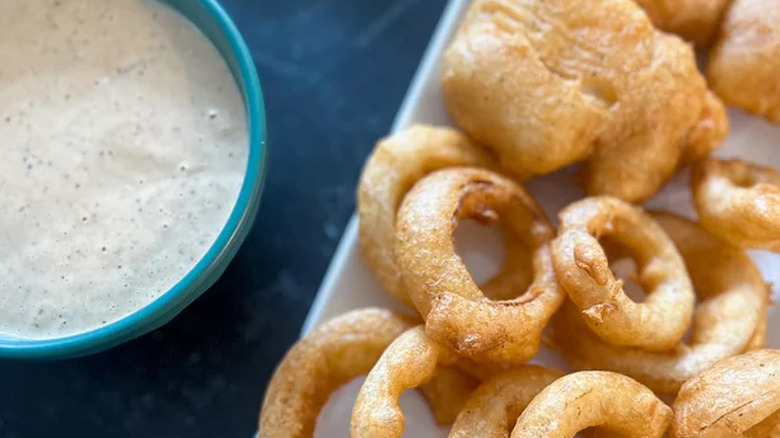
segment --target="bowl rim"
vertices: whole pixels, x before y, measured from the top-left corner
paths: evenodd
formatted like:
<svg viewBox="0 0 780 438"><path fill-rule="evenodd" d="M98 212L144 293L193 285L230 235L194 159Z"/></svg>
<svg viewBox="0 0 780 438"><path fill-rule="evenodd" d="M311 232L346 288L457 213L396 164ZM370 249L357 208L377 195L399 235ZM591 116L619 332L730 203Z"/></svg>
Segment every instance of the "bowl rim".
<svg viewBox="0 0 780 438"><path fill-rule="evenodd" d="M243 182L236 202L224 226L208 250L188 273L169 289L149 303L133 312L105 325L80 333L52 339L31 339L6 335L0 338L0 357L26 359L54 359L81 356L101 351L139 336L159 327L171 319L213 284L218 278L247 235L254 221L263 188L267 165L266 118L262 88L252 56L243 38L232 20L217 0L193 0L211 17L225 38L238 66L238 72L232 72L243 94L249 132L249 152ZM173 8L168 2L162 1L166 6Z"/></svg>

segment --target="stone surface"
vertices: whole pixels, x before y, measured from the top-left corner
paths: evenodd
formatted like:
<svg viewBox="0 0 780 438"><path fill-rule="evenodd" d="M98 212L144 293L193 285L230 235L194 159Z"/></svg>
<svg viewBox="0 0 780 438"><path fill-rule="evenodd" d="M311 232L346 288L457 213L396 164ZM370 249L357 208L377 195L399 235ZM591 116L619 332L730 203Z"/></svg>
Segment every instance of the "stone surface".
<svg viewBox="0 0 780 438"><path fill-rule="evenodd" d="M269 173L260 212L252 232L221 281L164 328L111 350L86 358L57 362L17 362L0 360L0 438L57 437L251 437L256 427L256 418L268 378L286 349L294 342L345 225L354 208L354 189L361 165L376 139L388 131L444 4L445 0L222 0L250 46L264 86L269 126Z"/></svg>

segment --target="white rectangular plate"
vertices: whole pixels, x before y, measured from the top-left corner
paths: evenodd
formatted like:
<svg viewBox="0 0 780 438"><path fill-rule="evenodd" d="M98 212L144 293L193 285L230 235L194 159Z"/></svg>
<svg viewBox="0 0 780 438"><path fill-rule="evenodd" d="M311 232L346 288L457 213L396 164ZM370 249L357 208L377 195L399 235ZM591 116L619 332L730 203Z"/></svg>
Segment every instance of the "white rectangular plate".
<svg viewBox="0 0 780 438"><path fill-rule="evenodd" d="M361 257L357 240L357 219L353 216L347 228L302 330L303 336L321 322L352 309L369 306L402 307L381 290L372 273ZM440 125L453 125L445 109L439 84L441 56L470 0L451 0L432 39L393 127L394 132L416 123ZM717 154L721 156L740 156L752 161L772 164L780 169L780 128L772 126L760 119L737 111L730 111L732 132ZM477 281L490 276L499 266L502 252L498 234L473 226L466 226L458 228L457 237L459 250ZM550 219L554 220L562 207L584 195L571 181L572 167L559 172L528 182L527 187L546 211ZM352 406L363 378L347 385L335 393L319 417L316 437L349 436L349 422ZM447 429L436 426L422 398L413 391L408 391L401 400L406 416L406 436L446 437ZM648 202L652 208L670 210L695 218L687 182L688 172L680 172L662 192ZM768 282L780 285L780 256L764 252L754 252L753 255ZM770 308L768 347L780 348L780 315ZM534 362L565 369L565 363L552 351L542 351ZM773 286L773 295L777 296L779 287Z"/></svg>

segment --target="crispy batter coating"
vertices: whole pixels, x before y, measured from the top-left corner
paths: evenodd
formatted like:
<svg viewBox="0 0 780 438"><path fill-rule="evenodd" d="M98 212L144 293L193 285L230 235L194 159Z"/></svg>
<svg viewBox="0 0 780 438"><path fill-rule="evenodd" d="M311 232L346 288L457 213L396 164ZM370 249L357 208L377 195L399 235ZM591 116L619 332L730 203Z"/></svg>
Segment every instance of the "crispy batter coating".
<svg viewBox="0 0 780 438"><path fill-rule="evenodd" d="M472 393L481 384L478 379L456 367L439 367L434 378L420 386L420 390L431 408L438 424L452 424L459 414Z"/></svg>
<svg viewBox="0 0 780 438"><path fill-rule="evenodd" d="M432 173L418 182L407 194L398 212L396 242L396 255L406 287L417 309L425 320L427 333L434 339L476 362L525 363L538 352L542 329L563 301L564 294L557 286L548 244L554 232L543 211L522 187L492 172L473 168L451 168ZM533 257L534 282L526 289L516 289L512 300L494 301L485 296L455 252L453 235L459 221L471 218L487 223L503 222L512 240L519 241Z"/></svg>
<svg viewBox="0 0 780 438"><path fill-rule="evenodd" d="M359 242L362 253L384 290L400 301L415 308L404 289L393 251L395 230L396 212L405 194L420 178L437 169L456 166L474 166L498 171L498 164L491 154L459 132L450 128L416 125L379 141L363 169L358 190ZM517 245L507 245L507 266L512 269L506 269L493 280L493 284L489 289L499 296L506 296L506 291L525 287L530 281L530 271L523 268L528 257L523 251L515 250Z"/></svg>
<svg viewBox="0 0 780 438"><path fill-rule="evenodd" d="M666 213L656 213L652 215L675 243L683 257L700 300L695 313L690 341L666 352L650 352L635 348L622 348L609 345L590 332L572 307L565 305L560 315L556 317L554 335L556 346L574 367L582 369L608 369L631 376L657 392L674 395L686 380L720 360L762 346L766 333L766 322L769 290L756 266L744 251L723 243L692 222Z"/></svg>
<svg viewBox="0 0 780 438"><path fill-rule="evenodd" d="M662 438L672 418L672 410L653 394L651 390L630 378L616 373L599 371L585 371L567 375L554 382L537 395L519 418L510 438L572 438L577 432L593 427L603 428L624 438Z"/></svg>
<svg viewBox="0 0 780 438"><path fill-rule="evenodd" d="M559 213L559 233L552 243L553 261L559 282L581 313L583 319L592 330L607 343L617 346L637 347L657 351L671 349L681 340L690 323L693 311L695 296L684 262L670 237L651 217L639 208L612 197L591 197L573 203ZM637 304L623 292L623 280L616 279L611 271L606 253L600 242L601 238L608 238L610 242L629 252L638 264L638 281L647 293L646 301Z"/></svg>
<svg viewBox="0 0 780 438"><path fill-rule="evenodd" d="M707 74L711 87L727 104L737 106L752 113L762 116L771 122L780 124L780 0L734 0L725 17L721 32L711 53Z"/></svg>
<svg viewBox="0 0 780 438"><path fill-rule="evenodd" d="M684 384L673 406L674 418L670 432L670 438L772 438L779 436L780 428L780 350L759 350L725 359L700 373Z"/></svg>
<svg viewBox="0 0 780 438"><path fill-rule="evenodd" d="M367 308L346 313L322 324L292 347L278 366L268 386L259 420L260 438L309 438L313 436L318 414L334 390L354 378L369 372L392 341L415 324L415 319L389 310L374 308ZM442 374L443 381L437 383L438 375L422 391L429 401L437 419L447 422L454 420L452 412L464 403L474 386L472 378L457 370L449 369Z"/></svg>
<svg viewBox="0 0 780 438"><path fill-rule="evenodd" d="M449 438L508 438L518 418L535 396L545 388L563 375L560 371L553 370L531 365L527 365L501 373L483 383L473 392L455 421L449 434Z"/></svg>
<svg viewBox="0 0 780 438"><path fill-rule="evenodd" d="M725 107L718 97L709 90L698 122L688 134L682 154L680 164L684 165L696 162L705 158L716 148L720 145L729 133L730 125L727 113Z"/></svg>
<svg viewBox="0 0 780 438"><path fill-rule="evenodd" d="M699 45L706 45L710 43L718 30L730 0L635 0L646 12L656 27L668 32L674 33Z"/></svg>
<svg viewBox="0 0 780 438"><path fill-rule="evenodd" d="M703 225L709 231L723 240L738 247L764 249L780 253L780 175L774 168L753 164L737 159L727 160L709 159L699 163L693 170L691 182L695 205Z"/></svg>
<svg viewBox="0 0 780 438"><path fill-rule="evenodd" d="M590 156L582 173L583 182L589 194L610 194L632 202L643 200L656 192L676 168L692 131L706 112L702 110L708 98L706 84L697 68L692 48L678 38L656 30L641 9L632 0L475 0L445 56L442 86L447 107L456 121L469 135L495 150L504 166L525 177L547 173ZM692 135L704 141L719 142L719 136ZM700 143L695 149L711 150L713 145ZM715 98L709 104L720 105Z"/></svg>

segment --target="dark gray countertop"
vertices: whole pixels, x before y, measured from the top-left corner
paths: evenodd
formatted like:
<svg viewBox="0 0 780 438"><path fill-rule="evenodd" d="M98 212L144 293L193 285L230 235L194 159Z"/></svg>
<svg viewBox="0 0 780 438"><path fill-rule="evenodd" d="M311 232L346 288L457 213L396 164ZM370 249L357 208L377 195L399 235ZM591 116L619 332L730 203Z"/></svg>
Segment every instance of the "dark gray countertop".
<svg viewBox="0 0 780 438"><path fill-rule="evenodd" d="M256 428L256 419L266 383L283 353L294 341L354 205L354 188L362 162L377 138L386 133L446 1L442 0L221 0L249 43L263 82L268 115L270 167L260 213L251 234L220 282L164 328L112 350L88 358L46 363L0 361L0 438L57 437L250 437Z"/></svg>

